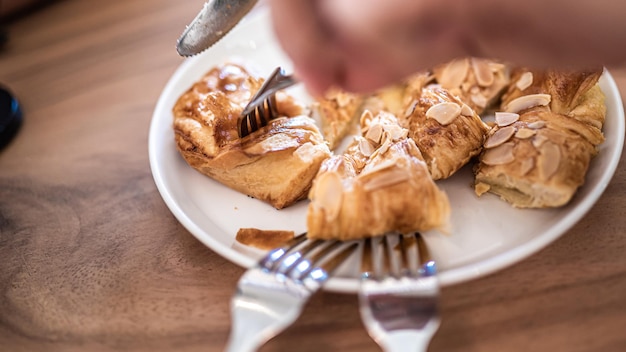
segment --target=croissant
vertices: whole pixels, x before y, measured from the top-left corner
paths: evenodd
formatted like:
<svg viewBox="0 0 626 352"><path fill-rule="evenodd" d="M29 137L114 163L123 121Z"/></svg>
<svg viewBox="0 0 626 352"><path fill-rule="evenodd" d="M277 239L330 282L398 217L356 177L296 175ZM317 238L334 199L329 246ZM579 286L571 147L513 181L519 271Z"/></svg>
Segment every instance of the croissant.
<svg viewBox="0 0 626 352"><path fill-rule="evenodd" d="M388 113L381 112L375 116L366 110L361 119L364 136L357 136L344 155L332 156L323 163L310 191L309 196L310 201L307 214L308 238L349 240L381 235L390 231L408 232L435 229L446 230L449 217L450 207L446 194L438 188L430 176L420 152L413 140L407 137L408 131L399 126L395 117Z"/></svg>
<svg viewBox="0 0 626 352"><path fill-rule="evenodd" d="M413 139L423 156L431 175L435 180L444 179L452 175L469 161L473 157L479 154L489 128L471 108L444 88L433 86L426 86L419 93L404 115L399 120L401 125L409 130L409 137Z"/></svg>
<svg viewBox="0 0 626 352"><path fill-rule="evenodd" d="M606 114L604 95L596 83L602 73L601 69L579 72L545 71L517 69L513 76L512 84L503 98L500 112L496 112L496 125L490 133L475 169L475 190L478 195L488 192L494 193L514 206L524 208L558 207L569 202L577 190L584 182L590 161L597 153L597 147L605 140L601 130Z"/></svg>
<svg viewBox="0 0 626 352"><path fill-rule="evenodd" d="M330 156L330 151L313 119L303 114L304 109L286 94L277 94L277 108L280 117L272 120L266 126L243 138L238 138L237 123L241 111L261 85L263 80L252 76L246 68L240 65L228 63L213 68L178 99L173 108L175 140L178 151L189 165L200 172L235 190L266 202L279 209L286 207L301 199L306 198L313 178L317 173L322 161Z"/></svg>

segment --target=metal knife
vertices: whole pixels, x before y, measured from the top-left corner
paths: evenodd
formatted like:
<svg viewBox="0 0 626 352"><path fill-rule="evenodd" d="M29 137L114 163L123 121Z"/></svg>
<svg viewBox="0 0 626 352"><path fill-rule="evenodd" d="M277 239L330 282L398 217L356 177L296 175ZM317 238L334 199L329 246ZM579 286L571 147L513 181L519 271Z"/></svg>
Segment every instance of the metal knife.
<svg viewBox="0 0 626 352"><path fill-rule="evenodd" d="M193 56L207 49L217 42L231 30L254 6L258 0L208 0L202 9L191 23L186 28L177 42L177 51L182 56Z"/></svg>

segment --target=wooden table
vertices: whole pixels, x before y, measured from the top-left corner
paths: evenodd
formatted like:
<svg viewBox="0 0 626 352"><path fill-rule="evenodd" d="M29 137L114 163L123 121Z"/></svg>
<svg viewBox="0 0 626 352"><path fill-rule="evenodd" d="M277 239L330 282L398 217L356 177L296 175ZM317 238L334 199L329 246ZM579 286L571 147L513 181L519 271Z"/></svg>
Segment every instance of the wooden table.
<svg viewBox="0 0 626 352"><path fill-rule="evenodd" d="M163 86L183 60L175 54L174 43L181 30L200 8L203 1L145 0L78 1L68 0L56 3L9 24L10 43L0 53L0 82L11 87L23 104L25 121L17 138L0 155L0 351L218 351L223 348L230 327L229 301L242 270L204 246L180 225L165 206L153 182L148 161L148 129L153 109ZM626 164L624 157L604 195L580 222L552 245L522 262L490 276L443 289L442 298L443 323L429 350L435 351L626 351ZM378 351L360 324L356 296L321 292L316 295L296 324L263 347L262 351ZM626 93L626 70L612 69L622 91Z"/></svg>

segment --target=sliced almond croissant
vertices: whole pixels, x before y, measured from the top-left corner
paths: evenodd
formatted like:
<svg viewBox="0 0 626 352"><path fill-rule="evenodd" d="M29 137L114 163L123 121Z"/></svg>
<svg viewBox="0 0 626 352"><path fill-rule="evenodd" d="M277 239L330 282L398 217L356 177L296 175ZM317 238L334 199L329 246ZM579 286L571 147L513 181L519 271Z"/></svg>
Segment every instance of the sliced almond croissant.
<svg viewBox="0 0 626 352"><path fill-rule="evenodd" d="M597 146L605 140L601 131L606 112L603 93L597 85L602 69L594 71L572 72L519 70L514 74L513 82L502 103L502 110L520 115L515 123L504 126L495 126L485 144L485 148L476 167L475 191L478 195L488 192L494 193L514 206L525 208L557 207L569 202L577 190L584 182L590 161L597 152Z"/></svg>
<svg viewBox="0 0 626 352"><path fill-rule="evenodd" d="M309 194L310 202L307 215L308 236L312 238L350 240L381 235L390 231L408 232L447 228L450 210L448 199L444 192L439 190L429 174L420 152L414 142L407 137L407 131L401 128L393 116L389 114L381 113L374 117L367 111L362 120L365 124L364 137L357 137L344 155L333 156L324 162Z"/></svg>
<svg viewBox="0 0 626 352"><path fill-rule="evenodd" d="M399 119L402 126L409 130L409 136L414 140L421 152L434 180L444 179L452 175L463 166L474 156L479 154L489 128L469 106L453 95L447 90L440 87L429 86L420 90L404 116Z"/></svg>

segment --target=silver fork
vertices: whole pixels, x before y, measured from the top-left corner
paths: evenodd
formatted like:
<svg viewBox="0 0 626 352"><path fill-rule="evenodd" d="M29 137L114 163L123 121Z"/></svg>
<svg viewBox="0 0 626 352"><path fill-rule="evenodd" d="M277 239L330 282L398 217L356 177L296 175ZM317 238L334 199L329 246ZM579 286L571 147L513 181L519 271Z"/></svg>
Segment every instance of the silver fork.
<svg viewBox="0 0 626 352"><path fill-rule="evenodd" d="M284 89L297 83L297 80L291 75L287 75L281 67L277 67L265 81L242 112L238 121L238 129L239 137L242 138L254 132L262 127L267 125L270 120L276 118L278 113L276 107L275 93L280 90Z"/></svg>
<svg viewBox="0 0 626 352"><path fill-rule="evenodd" d="M389 234L381 238L370 239L365 243L363 257L365 262L367 257L371 257L371 265L366 269L361 282L359 294L360 315L369 334L384 351L426 351L430 341L440 325L438 306L439 285L436 273L436 265L429 257L425 244L419 234L405 235Z"/></svg>
<svg viewBox="0 0 626 352"><path fill-rule="evenodd" d="M353 253L358 244L357 242L348 242L308 240L304 233L282 247L273 250L254 267L248 270L239 280L236 293L231 302L232 327L226 351L253 351L293 323L300 314L305 304L314 292L320 289L331 273L346 259Z"/></svg>

